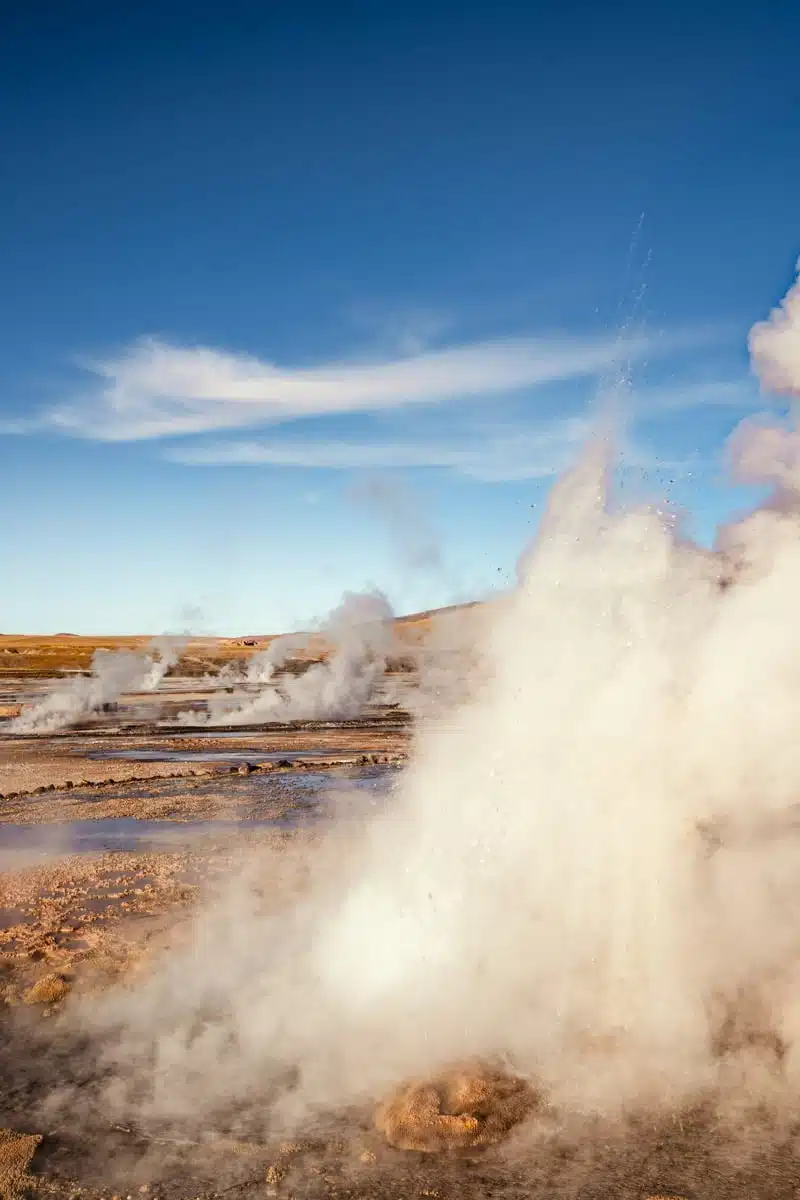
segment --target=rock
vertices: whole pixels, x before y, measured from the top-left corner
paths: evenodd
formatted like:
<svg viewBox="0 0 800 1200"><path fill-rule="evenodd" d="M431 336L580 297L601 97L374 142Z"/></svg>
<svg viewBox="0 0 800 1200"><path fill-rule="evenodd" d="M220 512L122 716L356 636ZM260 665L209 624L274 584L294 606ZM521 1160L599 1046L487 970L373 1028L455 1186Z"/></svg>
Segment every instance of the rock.
<svg viewBox="0 0 800 1200"><path fill-rule="evenodd" d="M41 978L24 993L23 999L26 1004L31 1005L41 1004L48 1005L56 1003L64 999L71 990L71 983L64 975L54 972Z"/></svg>
<svg viewBox="0 0 800 1200"><path fill-rule="evenodd" d="M39 1144L42 1140L42 1136L37 1134L27 1135L17 1133L7 1129L0 1129L0 1195L7 1200L15 1200L26 1192L33 1182L28 1173L28 1168Z"/></svg>
<svg viewBox="0 0 800 1200"><path fill-rule="evenodd" d="M279 1154L284 1158L293 1157L302 1153L310 1148L310 1143L292 1140L282 1142L279 1147Z"/></svg>
<svg viewBox="0 0 800 1200"><path fill-rule="evenodd" d="M538 1096L525 1081L479 1063L450 1067L433 1079L415 1081L400 1088L376 1113L375 1125L391 1145L399 1149L430 1153L490 1145L503 1139L511 1129L537 1106Z"/></svg>

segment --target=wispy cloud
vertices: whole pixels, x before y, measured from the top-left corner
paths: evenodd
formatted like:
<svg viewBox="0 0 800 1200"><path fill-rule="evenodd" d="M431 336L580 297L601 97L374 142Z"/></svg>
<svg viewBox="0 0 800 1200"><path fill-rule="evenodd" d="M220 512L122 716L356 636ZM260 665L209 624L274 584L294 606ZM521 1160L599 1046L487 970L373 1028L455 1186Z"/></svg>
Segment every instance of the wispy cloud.
<svg viewBox="0 0 800 1200"><path fill-rule="evenodd" d="M201 446L171 447L164 456L170 461L193 467L253 466L374 472L422 468L448 470L480 482L509 482L549 478L569 468L597 426L589 415L552 420L531 430L505 428L502 433L460 439L458 443L359 442L277 441L226 441ZM715 457L695 451L683 457L661 456L651 445L628 435L622 439L621 464L624 469L646 473L669 473L672 477L690 476L716 463Z"/></svg>
<svg viewBox="0 0 800 1200"><path fill-rule="evenodd" d="M130 441L192 435L294 421L308 417L384 411L414 405L450 403L492 397L586 377L598 377L612 371L623 361L633 362L685 346L688 338L634 334L626 337L596 338L556 337L493 341L408 354L386 361L343 361L308 368L281 367L255 357L203 347L179 347L157 339L140 340L116 357L82 362L83 368L95 377L95 385L74 401L46 410L26 428L53 429L76 436L107 441ZM688 340L696 343L699 337L693 333Z"/></svg>
<svg viewBox="0 0 800 1200"><path fill-rule="evenodd" d="M41 423L38 419L20 418L13 418L9 419L0 419L0 436L5 435L22 435L30 433L41 427Z"/></svg>
<svg viewBox="0 0 800 1200"><path fill-rule="evenodd" d="M667 416L694 409L711 408L737 410L751 409L758 404L758 394L752 380L746 378L698 381L694 380L657 387L633 388L631 397L634 414L640 418Z"/></svg>
<svg viewBox="0 0 800 1200"><path fill-rule="evenodd" d="M444 336L455 324L453 315L445 311L422 306L388 307L383 303L353 303L347 313L350 323L362 338L366 335L367 343L380 356L387 359L421 354L441 343Z"/></svg>
<svg viewBox="0 0 800 1200"><path fill-rule="evenodd" d="M282 467L375 471L402 468L446 469L482 481L506 481L549 477L567 466L590 432L591 418L580 416L553 421L528 431L504 432L494 436L461 440L457 443L392 441L388 442L243 441L221 442L212 445L172 448L166 454L170 461L193 466L251 466L268 465Z"/></svg>

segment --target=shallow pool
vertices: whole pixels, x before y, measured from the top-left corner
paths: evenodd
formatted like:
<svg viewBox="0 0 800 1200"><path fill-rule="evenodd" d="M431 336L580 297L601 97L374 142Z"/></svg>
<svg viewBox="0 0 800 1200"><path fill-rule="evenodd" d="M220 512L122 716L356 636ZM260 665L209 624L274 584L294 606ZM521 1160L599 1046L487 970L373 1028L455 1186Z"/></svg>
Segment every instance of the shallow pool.
<svg viewBox="0 0 800 1200"><path fill-rule="evenodd" d="M314 820L314 815L307 810L296 811L277 818L242 821L195 821L143 820L135 818L116 818L33 824L0 824L0 867L21 865L20 858L32 861L46 857L117 851L175 851L189 848L201 839L216 836L227 836L248 830L297 828Z"/></svg>
<svg viewBox="0 0 800 1200"><path fill-rule="evenodd" d="M103 761L118 760L160 762L239 762L252 763L285 761L293 763L298 761L320 759L334 759L348 755L354 758L353 752L337 749L314 749L303 751L266 751L251 747L244 747L227 750L126 748L128 749L74 750L75 754L94 760Z"/></svg>
<svg viewBox="0 0 800 1200"><path fill-rule="evenodd" d="M309 803L298 804L279 816L245 818L238 820L151 820L132 817L90 819L22 824L0 823L0 870L23 866L49 857L116 851L174 851L185 849L210 836L227 836L259 829L291 829L306 828L322 820L359 820L383 805L397 771L373 766L350 778L326 772L303 772L300 776L288 775L276 777L283 781L303 784L302 788L313 796ZM235 782L243 784L275 776L255 776Z"/></svg>

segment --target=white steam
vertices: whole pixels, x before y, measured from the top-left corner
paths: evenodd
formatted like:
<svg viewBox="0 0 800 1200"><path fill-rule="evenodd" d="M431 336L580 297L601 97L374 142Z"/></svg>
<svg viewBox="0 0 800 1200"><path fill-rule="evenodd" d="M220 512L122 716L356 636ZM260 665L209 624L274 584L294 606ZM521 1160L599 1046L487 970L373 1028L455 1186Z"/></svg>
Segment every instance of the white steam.
<svg viewBox="0 0 800 1200"><path fill-rule="evenodd" d="M596 444L552 492L548 511L517 591L497 609L482 652L487 669L476 693L418 731L412 762L387 807L365 827L360 844L345 846L339 834L315 862L309 889L277 915L265 915L242 887L222 906L200 915L186 955L175 952L149 980L90 1017L120 1028L116 1100L130 1104L132 1082L148 1116L204 1118L256 1092L262 1099L272 1084L283 1117L307 1106L361 1101L402 1078L459 1057L505 1054L542 1084L555 1102L591 1109L684 1098L721 1077L712 1046L724 1008L749 991L788 1048L780 1070L795 1083L800 1072L800 1005L793 986L800 960L800 840L787 823L800 781L800 634L794 600L800 586L800 495L739 524L727 534L731 557L698 549L656 510L619 511L611 504L608 447ZM291 1090L277 1088L284 1070L294 1073ZM143 1075L150 1080L149 1099L141 1100Z"/></svg>
<svg viewBox="0 0 800 1200"><path fill-rule="evenodd" d="M749 346L754 369L767 389L776 392L800 396L800 276L778 307L774 309L767 320L757 323L750 332Z"/></svg>
<svg viewBox="0 0 800 1200"><path fill-rule="evenodd" d="M107 705L116 702L124 693L156 691L169 669L177 663L185 643L184 639L160 638L154 640L145 653L124 649L116 650L98 649L93 656L90 676L81 675L60 682L43 696L25 707L21 715L7 724L7 732L22 734L54 732L71 726Z"/></svg>
<svg viewBox="0 0 800 1200"><path fill-rule="evenodd" d="M387 659L394 644L393 613L385 596L378 592L362 594L347 593L326 622L323 632L324 640L333 646L325 660L314 663L301 674L277 674L291 658L307 648L310 639L297 634L277 639L249 660L240 687L231 695L213 697L208 704L207 724L215 725L244 724L303 720L346 719L358 716L368 702L385 671ZM186 720L197 721L197 714L187 714Z"/></svg>
<svg viewBox="0 0 800 1200"><path fill-rule="evenodd" d="M411 669L390 679L386 689L386 699L398 703L416 720L426 721L445 712L474 692L484 678L485 668L480 649L485 639L485 628L493 616L497 606L503 603L502 597L488 603L454 608L436 613L416 636L413 625L402 639L398 636L397 659Z"/></svg>

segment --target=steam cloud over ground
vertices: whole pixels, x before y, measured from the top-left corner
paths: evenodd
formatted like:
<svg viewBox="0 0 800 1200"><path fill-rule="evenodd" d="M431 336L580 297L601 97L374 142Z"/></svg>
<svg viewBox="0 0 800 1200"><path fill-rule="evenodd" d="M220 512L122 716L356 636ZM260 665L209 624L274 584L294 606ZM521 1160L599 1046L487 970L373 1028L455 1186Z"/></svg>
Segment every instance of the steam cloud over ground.
<svg viewBox="0 0 800 1200"><path fill-rule="evenodd" d="M35 702L27 706L21 715L8 724L8 732L21 734L54 732L68 727L108 704L116 702L124 693L156 691L171 667L177 663L184 644L183 639L165 637L154 640L148 652L98 649L93 657L90 676L80 675L60 683Z"/></svg>
<svg viewBox="0 0 800 1200"><path fill-rule="evenodd" d="M272 686L277 673L291 657L304 649L310 639L301 635L289 635L277 639L250 659L242 675L230 674L229 683L241 685L233 694L214 698L208 704L207 724L249 724L257 722L289 722L294 720L341 719L357 716L369 700L376 684L383 676L394 639L391 606L381 592L365 594L346 594L338 608L328 617L324 631L334 648L328 659L313 664L303 675L282 677L279 686ZM184 719L196 723L198 715L189 712ZM260 688L253 694L254 684Z"/></svg>

